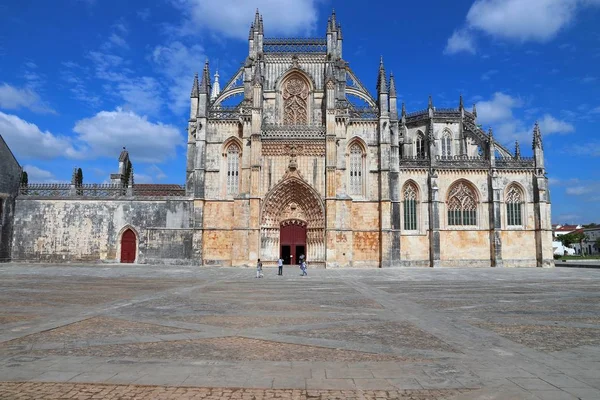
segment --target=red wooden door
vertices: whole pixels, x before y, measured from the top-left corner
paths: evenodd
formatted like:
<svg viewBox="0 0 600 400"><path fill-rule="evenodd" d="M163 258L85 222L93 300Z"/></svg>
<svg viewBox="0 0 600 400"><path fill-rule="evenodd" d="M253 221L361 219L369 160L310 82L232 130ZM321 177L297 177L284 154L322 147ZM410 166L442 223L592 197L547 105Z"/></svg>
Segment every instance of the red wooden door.
<svg viewBox="0 0 600 400"><path fill-rule="evenodd" d="M306 256L306 243L307 231L305 226L294 224L281 226L280 231L280 238L281 254L290 254L289 264L299 264L299 258L302 254Z"/></svg>
<svg viewBox="0 0 600 400"><path fill-rule="evenodd" d="M127 229L122 235L121 248L121 263L132 263L135 261L136 253L136 238L135 234L131 229Z"/></svg>

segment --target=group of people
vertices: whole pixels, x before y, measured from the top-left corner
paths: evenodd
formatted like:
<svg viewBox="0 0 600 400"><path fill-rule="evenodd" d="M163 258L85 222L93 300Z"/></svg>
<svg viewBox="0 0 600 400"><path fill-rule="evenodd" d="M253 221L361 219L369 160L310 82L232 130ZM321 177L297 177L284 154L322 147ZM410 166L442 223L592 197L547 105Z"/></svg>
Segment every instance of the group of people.
<svg viewBox="0 0 600 400"><path fill-rule="evenodd" d="M307 276L307 268L306 259L304 255L300 255L299 265L301 272L300 276ZM265 276L262 271L263 265L261 259L257 259L257 263L256 278L261 278ZM283 276L283 258L280 257L278 260L278 275Z"/></svg>

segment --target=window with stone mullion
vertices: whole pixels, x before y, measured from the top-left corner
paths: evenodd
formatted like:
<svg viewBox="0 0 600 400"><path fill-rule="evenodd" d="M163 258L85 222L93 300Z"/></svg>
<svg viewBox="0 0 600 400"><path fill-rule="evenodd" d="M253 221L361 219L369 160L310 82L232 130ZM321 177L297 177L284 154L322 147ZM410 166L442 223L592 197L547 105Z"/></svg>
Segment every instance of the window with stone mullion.
<svg viewBox="0 0 600 400"><path fill-rule="evenodd" d="M239 189L239 150L237 146L233 145L228 148L227 155L227 195L234 195L238 193Z"/></svg>
<svg viewBox="0 0 600 400"><path fill-rule="evenodd" d="M363 159L363 154L362 150L358 144L354 144L350 150L350 195L362 195L363 189L363 185L362 181L363 177Z"/></svg>
<svg viewBox="0 0 600 400"><path fill-rule="evenodd" d="M509 226L522 226L522 215L521 211L522 197L521 191L514 185L509 189L506 200L507 214L507 222Z"/></svg>

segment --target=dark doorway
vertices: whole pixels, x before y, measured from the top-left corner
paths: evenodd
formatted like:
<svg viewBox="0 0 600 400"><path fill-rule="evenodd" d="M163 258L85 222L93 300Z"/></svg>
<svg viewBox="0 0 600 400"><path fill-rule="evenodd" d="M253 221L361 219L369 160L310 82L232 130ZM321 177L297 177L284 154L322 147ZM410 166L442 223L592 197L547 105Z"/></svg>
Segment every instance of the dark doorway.
<svg viewBox="0 0 600 400"><path fill-rule="evenodd" d="M300 255L306 255L306 241L307 231L305 226L298 224L291 224L287 225L282 225L280 229L280 245L281 255L283 258L285 264L298 264Z"/></svg>
<svg viewBox="0 0 600 400"><path fill-rule="evenodd" d="M285 265L287 265L291 264L291 247L288 245L283 245L285 246L281 246L281 256Z"/></svg>
<svg viewBox="0 0 600 400"><path fill-rule="evenodd" d="M131 229L127 229L122 235L121 244L121 263L134 263L136 256L136 238L135 234Z"/></svg>

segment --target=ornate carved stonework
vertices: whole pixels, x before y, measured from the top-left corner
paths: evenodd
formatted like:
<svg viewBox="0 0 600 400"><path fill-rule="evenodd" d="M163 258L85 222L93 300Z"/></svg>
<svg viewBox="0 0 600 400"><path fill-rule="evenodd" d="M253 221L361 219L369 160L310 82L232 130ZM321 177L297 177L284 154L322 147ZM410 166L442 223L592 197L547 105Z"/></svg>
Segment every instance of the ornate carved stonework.
<svg viewBox="0 0 600 400"><path fill-rule="evenodd" d="M283 120L284 124L296 125L301 124L306 124L308 121L308 99L309 87L305 80L298 76L294 75L285 82L283 89L284 111L284 116Z"/></svg>
<svg viewBox="0 0 600 400"><path fill-rule="evenodd" d="M291 142L287 142L283 143L279 142L263 142L262 147L262 156L280 156L291 155L290 150L292 146L295 146L295 150L296 156L311 156L318 157L325 156L325 144L306 141L307 142L299 141L295 141Z"/></svg>

